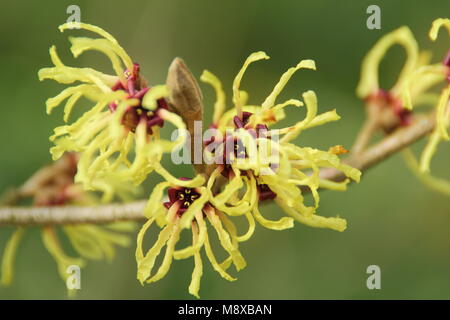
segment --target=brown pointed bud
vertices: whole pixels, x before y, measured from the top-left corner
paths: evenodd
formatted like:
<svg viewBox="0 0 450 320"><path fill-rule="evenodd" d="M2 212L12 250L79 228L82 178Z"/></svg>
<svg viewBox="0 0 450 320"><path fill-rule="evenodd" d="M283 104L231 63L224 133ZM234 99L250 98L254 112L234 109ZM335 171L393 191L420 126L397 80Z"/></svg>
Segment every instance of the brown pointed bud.
<svg viewBox="0 0 450 320"><path fill-rule="evenodd" d="M196 80L184 62L181 58L175 58L169 68L168 74L166 82L170 92L170 106L174 112L182 117L191 136L191 161L194 163L194 148L200 148L196 151L202 156L202 142L199 146L193 141L202 141L202 132L194 132L194 121L202 121L203 117L203 96ZM202 164L193 164L197 172L204 172L204 165Z"/></svg>

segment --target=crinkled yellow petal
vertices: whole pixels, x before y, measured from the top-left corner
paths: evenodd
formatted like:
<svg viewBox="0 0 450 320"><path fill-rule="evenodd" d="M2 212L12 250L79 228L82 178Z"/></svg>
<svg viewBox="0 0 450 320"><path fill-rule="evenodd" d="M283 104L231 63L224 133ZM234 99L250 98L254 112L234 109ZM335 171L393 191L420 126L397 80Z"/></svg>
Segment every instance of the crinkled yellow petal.
<svg viewBox="0 0 450 320"><path fill-rule="evenodd" d="M230 199L230 197L234 195L237 191L243 187L243 181L239 170L234 170L235 174L235 175L225 186L222 192L212 198L211 201L214 205L221 206Z"/></svg>
<svg viewBox="0 0 450 320"><path fill-rule="evenodd" d="M314 214L308 217L305 216L299 213L294 209L288 206L282 201L276 200L277 204L286 212L298 221L304 224L312 227L323 228L327 228L341 232L345 230L347 226L346 220L341 218L333 217L325 217L319 216Z"/></svg>
<svg viewBox="0 0 450 320"><path fill-rule="evenodd" d="M305 125L305 129L307 129L325 124L329 122L340 120L340 116L337 113L335 109L334 110L326 112L316 116L312 121Z"/></svg>
<svg viewBox="0 0 450 320"><path fill-rule="evenodd" d="M275 86L273 90L270 94L261 105L263 109L271 108L275 103L276 99L283 89L292 76L297 70L302 69L307 69L316 70L316 68L314 60L301 60L296 66L288 69L281 77L279 81Z"/></svg>
<svg viewBox="0 0 450 320"><path fill-rule="evenodd" d="M172 234L167 243L166 251L164 256L163 261L160 267L154 276L147 280L147 283L150 283L155 282L163 278L168 272L170 268L173 258L173 251L174 253L176 243L179 241L180 233L181 229L179 225L177 224L176 223Z"/></svg>
<svg viewBox="0 0 450 320"><path fill-rule="evenodd" d="M250 205L251 209L252 208L258 203L258 193L256 181L252 173L250 173L249 176L250 177L246 179L248 193L244 196L244 200L248 201Z"/></svg>
<svg viewBox="0 0 450 320"><path fill-rule="evenodd" d="M215 212L211 211L207 211L207 216L209 221L216 231L220 242L222 246L230 255L236 268L238 271L245 268L246 264L245 260L242 256L237 247L233 246L231 241L230 236L225 230L222 225L220 219Z"/></svg>
<svg viewBox="0 0 450 320"><path fill-rule="evenodd" d="M98 120L102 115L102 109L105 108L106 104L105 102L98 102L96 105L86 112L72 124L69 126L64 126L58 127L54 129L55 134L50 137L50 141L54 141L58 137L65 134L70 134L74 136L78 136L80 132L84 130L91 124L93 120Z"/></svg>
<svg viewBox="0 0 450 320"><path fill-rule="evenodd" d="M450 35L450 19L445 18L439 18L435 20L434 20L432 24L432 26L429 32L429 36L432 41L434 41L437 39L438 33L441 27L445 27Z"/></svg>
<svg viewBox="0 0 450 320"><path fill-rule="evenodd" d="M240 97L240 93L239 89L242 78L246 70L251 63L261 60L265 59L269 59L269 55L268 57L265 52L259 51L260 52L255 52L250 55L246 60L243 66L236 76L233 82L233 101L239 116L243 105Z"/></svg>
<svg viewBox="0 0 450 320"><path fill-rule="evenodd" d="M413 109L412 99L413 95L415 99L421 98L419 94L425 91L429 88L445 79L446 75L447 68L441 64L424 66L423 66L414 71L410 76L406 78L405 84L402 93L402 100L405 108L411 110Z"/></svg>
<svg viewBox="0 0 450 320"><path fill-rule="evenodd" d="M150 276L157 257L172 235L173 234L176 223L170 223L160 231L159 235L157 240L151 249L149 249L145 256L141 256L141 251L136 253L138 265L137 276L138 280L143 284ZM139 233L138 238L138 246L137 250L140 249L142 250L142 246L143 236L151 223L147 222ZM152 219L148 221L154 221Z"/></svg>
<svg viewBox="0 0 450 320"><path fill-rule="evenodd" d="M76 93L69 98L65 106L64 110L64 114L63 118L64 122L67 122L71 113L72 110L76 102L81 98L82 94L82 93L77 92L79 93Z"/></svg>
<svg viewBox="0 0 450 320"><path fill-rule="evenodd" d="M201 277L203 273L203 268L201 256L199 250L196 250L194 254L194 262L195 264L191 279L191 281L188 289L190 294L194 295L195 297L200 298L198 293L200 288L200 283ZM194 224L192 228L193 241L192 246L193 247L199 247L199 231L196 225ZM200 227L200 231L201 233L201 229Z"/></svg>
<svg viewBox="0 0 450 320"><path fill-rule="evenodd" d="M243 90L239 90L239 95L242 106L244 106L248 103L249 95L247 91Z"/></svg>
<svg viewBox="0 0 450 320"><path fill-rule="evenodd" d="M264 175L259 177L258 182L261 184L267 184L273 192L277 193L277 197L281 198L285 201L287 205L291 207L295 205L295 204L299 202L303 203L303 198L300 189L295 185L291 183L287 183L282 179L280 177L268 175Z"/></svg>
<svg viewBox="0 0 450 320"><path fill-rule="evenodd" d="M214 89L216 94L216 101L214 105L213 124L217 124L223 113L225 109L225 103L226 97L222 85L221 81L213 74L207 70L204 70L200 78L200 80L211 85Z"/></svg>
<svg viewBox="0 0 450 320"><path fill-rule="evenodd" d="M288 106L291 105L298 107L302 106L305 104L301 101L296 99L290 99L280 104L278 104L274 106L271 108L273 111L277 111L279 109L283 109Z"/></svg>
<svg viewBox="0 0 450 320"><path fill-rule="evenodd" d="M159 164L155 164L155 171L162 176L165 180L173 185L184 187L188 187L192 188L201 186L205 183L205 179L204 175L198 175L194 178L190 180L184 180L178 179L173 176L165 169Z"/></svg>
<svg viewBox="0 0 450 320"><path fill-rule="evenodd" d="M194 244L183 249L177 250L174 253L174 258L178 260L183 259L190 257L200 250L204 243L206 234L206 226L203 217L203 211L197 211L195 215L195 221L193 221L192 226L199 229L198 235L196 235L197 239ZM198 228L197 226L198 223Z"/></svg>
<svg viewBox="0 0 450 320"><path fill-rule="evenodd" d="M168 87L165 85L159 85L152 87L144 96L142 102L142 106L149 110L155 110L157 107L157 100L162 99L160 98L168 97L169 93Z"/></svg>
<svg viewBox="0 0 450 320"><path fill-rule="evenodd" d="M212 190L212 189L217 178L221 173L222 172L222 168L217 166L211 174L207 182L207 190Z"/></svg>
<svg viewBox="0 0 450 320"><path fill-rule="evenodd" d="M248 229L246 233L242 235L237 237L237 239L239 242L243 242L248 240L253 234L255 230L255 221L251 213L252 212L246 212L245 215L247 219L249 225Z"/></svg>
<svg viewBox="0 0 450 320"><path fill-rule="evenodd" d="M11 284L14 277L14 266L17 249L25 231L25 228L21 227L18 227L11 236L7 242L5 246L1 263L1 273L0 284L3 286L7 286Z"/></svg>
<svg viewBox="0 0 450 320"><path fill-rule="evenodd" d="M77 68L67 67L63 65L57 54L55 46L50 47L50 56L56 67L50 68L43 68L39 70L38 75L40 81L47 79L52 79L60 83L69 84L78 81L89 83L93 83L99 87L104 92L112 92L111 88L115 83L119 79L115 76L108 75L90 68Z"/></svg>
<svg viewBox="0 0 450 320"><path fill-rule="evenodd" d="M96 50L101 52L105 54L110 60L113 68L117 75L122 79L124 79L124 71L122 67L121 62L116 52L116 46L106 39L94 39L83 37L69 37L69 41L73 44L70 49L74 56L76 58L84 52L90 50Z"/></svg>
<svg viewBox="0 0 450 320"><path fill-rule="evenodd" d="M365 57L362 63L360 81L356 89L357 97L364 98L380 89L378 69L381 61L389 48L396 44L402 45L406 52L406 60L402 70L393 89L393 91L401 90L404 81L409 74L413 71L416 66L418 57L418 45L412 33L408 27L404 26L383 36L378 41Z"/></svg>
<svg viewBox="0 0 450 320"><path fill-rule="evenodd" d="M76 29L81 28L96 33L101 36L110 41L112 45L114 45L117 54L123 61L125 65L128 69L132 70L133 64L131 59L123 48L119 44L115 38L110 34L104 30L96 26L88 24L77 22L68 22L58 27L61 32L67 29Z"/></svg>
<svg viewBox="0 0 450 320"><path fill-rule="evenodd" d="M79 95L80 98L83 92L83 89L88 88L94 88L94 86L85 84L81 85L75 86L67 88L60 92L57 96L47 99L46 104L46 110L47 114L50 114L54 108L58 106L62 101L69 97L73 97L75 95ZM67 113L69 112L64 112Z"/></svg>
<svg viewBox="0 0 450 320"><path fill-rule="evenodd" d="M178 130L178 136L175 141L171 141L159 139L158 143L161 145L162 149L166 152L172 152L172 150L177 148L185 144L187 133L186 126L184 122L181 117L174 113L168 111L164 109L160 109L158 112L160 117L165 120L173 124Z"/></svg>
<svg viewBox="0 0 450 320"><path fill-rule="evenodd" d="M448 119L450 115L450 111L448 111L450 108L450 85L445 88L441 94L437 107L436 113L437 119L436 124L441 136L445 140L450 140L450 138L447 131L448 123Z"/></svg>
<svg viewBox="0 0 450 320"><path fill-rule="evenodd" d="M205 241L205 251L209 260L215 271L219 273L223 278L229 281L235 281L236 279L227 273L226 270L228 268L225 268L217 262L217 261L211 247L209 240L208 234L206 232Z"/></svg>
<svg viewBox="0 0 450 320"><path fill-rule="evenodd" d="M309 91L303 93L303 97L305 101L307 109L307 113L305 119L304 119L293 126L280 140L281 143L290 141L296 138L307 125L316 117L318 105L317 100L317 96L313 91L309 90Z"/></svg>
<svg viewBox="0 0 450 320"><path fill-rule="evenodd" d="M329 180L324 179L320 179L319 183L319 187L321 188L338 191L343 191L347 190L347 186L350 181L350 179L345 179L345 180L341 182L337 182Z"/></svg>
<svg viewBox="0 0 450 320"><path fill-rule="evenodd" d="M440 143L441 139L441 135L438 128L435 128L434 130L429 137L429 139L423 151L422 152L420 159L420 171L426 173L430 172L430 166L432 158L436 152L437 150L438 144Z"/></svg>
<svg viewBox="0 0 450 320"><path fill-rule="evenodd" d="M155 214L155 220L159 228L160 226L161 230L168 222L167 219L167 210L161 202L158 206L158 208Z"/></svg>
<svg viewBox="0 0 450 320"><path fill-rule="evenodd" d="M266 228L274 230L283 230L291 228L294 226L294 219L290 217L283 217L280 219L275 221L271 220L269 220L263 217L260 212L258 206L253 207L253 214L255 218L258 222L259 223Z"/></svg>
<svg viewBox="0 0 450 320"><path fill-rule="evenodd" d="M220 267L225 270L228 270L230 268L233 263L232 257L230 256L228 256L221 264L220 262Z"/></svg>
<svg viewBox="0 0 450 320"><path fill-rule="evenodd" d="M313 158L316 164L322 167L330 166L335 168L343 172L346 176L350 178L356 182L360 182L361 172L357 169L342 163L341 162L338 156L329 152L319 150L310 148L300 148L294 145L289 145L289 147L297 153L307 151L311 152Z"/></svg>
<svg viewBox="0 0 450 320"><path fill-rule="evenodd" d="M85 263L83 259L79 258L75 258L69 257L65 254L60 245L57 237L54 231L53 227L43 227L41 233L42 238L45 246L47 250L55 260L57 264L60 277L65 280L68 278L67 268L72 265L76 265L80 267L84 267Z"/></svg>
<svg viewBox="0 0 450 320"><path fill-rule="evenodd" d="M154 187L146 206L144 210L144 214L147 218L151 219L149 218L155 217L155 213L157 209L160 209L154 204L159 204L163 198L163 194L165 189L170 186L170 182L163 182L159 183Z"/></svg>
<svg viewBox="0 0 450 320"><path fill-rule="evenodd" d="M136 260L139 265L140 261L144 258L143 248L142 250L143 241L145 234L155 220L154 218L149 218L142 227L138 233L137 238L137 246L135 254Z"/></svg>
<svg viewBox="0 0 450 320"><path fill-rule="evenodd" d="M291 105L297 107L303 106L303 102L297 99L290 99L280 104L278 104L269 109L265 109L259 108L255 114L248 120L249 125L254 126L260 123L271 124L271 122L275 122L280 120L285 117L284 108Z"/></svg>

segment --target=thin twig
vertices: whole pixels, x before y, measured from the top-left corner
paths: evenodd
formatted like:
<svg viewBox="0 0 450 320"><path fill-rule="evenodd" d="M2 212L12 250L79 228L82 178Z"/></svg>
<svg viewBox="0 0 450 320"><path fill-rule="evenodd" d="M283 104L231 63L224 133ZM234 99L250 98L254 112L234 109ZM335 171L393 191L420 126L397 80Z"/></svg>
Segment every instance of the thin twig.
<svg viewBox="0 0 450 320"><path fill-rule="evenodd" d="M89 223L107 223L119 221L123 221L140 220L144 218L143 213L147 201L137 201L124 204L114 204L98 206L88 206L84 207L80 206L26 207L8 207L0 208L0 226L7 225L47 225Z"/></svg>
<svg viewBox="0 0 450 320"><path fill-rule="evenodd" d="M414 121L411 125L397 129L397 130L366 150L358 154L353 154L343 161L345 163L362 171L365 171L375 165L427 135L435 128L435 116L433 114L428 116L418 115L416 116ZM320 174L321 178L336 181L341 181L345 179L343 173L333 168L326 169L322 170Z"/></svg>
<svg viewBox="0 0 450 320"><path fill-rule="evenodd" d="M362 152L369 144L375 132L376 132L378 128L378 124L377 120L372 117L367 117L362 127L359 132L355 141L351 149L351 153L354 154L358 154Z"/></svg>

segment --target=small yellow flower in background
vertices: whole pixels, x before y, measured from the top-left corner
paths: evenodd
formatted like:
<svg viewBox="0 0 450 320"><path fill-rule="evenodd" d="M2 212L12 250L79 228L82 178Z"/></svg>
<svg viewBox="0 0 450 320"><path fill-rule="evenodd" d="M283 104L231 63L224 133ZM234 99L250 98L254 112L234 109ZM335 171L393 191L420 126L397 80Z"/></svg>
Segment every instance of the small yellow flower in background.
<svg viewBox="0 0 450 320"><path fill-rule="evenodd" d="M407 125L410 123L412 114L405 101L404 89L410 87L410 93L417 102L421 104L433 104L436 97L427 93L427 90L443 80L441 76L425 75L415 81L411 81L412 76L416 70L428 64L431 57L429 52L420 52L417 42L409 28L404 26L385 35L379 40L364 58L361 68L361 76L356 91L358 97L365 100L368 106L376 105L376 108L390 108L397 117L399 121L395 125ZM400 45L405 49L406 57L404 64L395 84L390 89L386 89L380 86L379 79L379 65L389 49L396 45Z"/></svg>
<svg viewBox="0 0 450 320"><path fill-rule="evenodd" d="M46 103L48 113L67 99L64 109L64 121L67 122L74 106L82 96L95 104L72 124L58 127L54 130L54 135L49 139L56 144L51 150L54 159L60 158L65 151L75 151L81 153L76 181L83 183L84 188L104 191L114 185L120 185L122 181L132 180L137 184L141 183L153 169L166 175L168 174L159 163L164 152L170 152L174 147L184 143L185 130L180 130L179 138L173 142L160 138L160 129L167 121L179 129L185 129L185 125L179 116L169 111L166 99L168 91L165 85L150 87L141 76L139 65L133 62L126 52L110 34L98 27L80 22L77 27L93 32L102 38L70 37L71 51L75 57L88 50L96 50L102 52L110 59L115 75L105 74L90 68L76 68L65 66L58 56L54 45L50 49L50 57L55 67L40 69L39 80L51 79L64 84L80 83L67 88L55 97L48 99ZM73 22L59 26L61 32L74 27Z"/></svg>
<svg viewBox="0 0 450 320"><path fill-rule="evenodd" d="M413 72L417 66L419 58L419 52L418 45L411 31L408 27L404 26L383 36L374 46L365 57L362 63L360 81L356 90L357 96L362 99L369 99L379 94L380 89L386 91L395 99L398 97L409 74ZM403 67L398 77L396 82L391 89L387 90L380 87L379 80L379 65L389 49L397 44L402 46L405 50L406 54L406 59Z"/></svg>
<svg viewBox="0 0 450 320"><path fill-rule="evenodd" d="M209 201L212 197L210 190L201 185L194 187L184 187L166 182L162 182L155 187L149 199L145 214L148 219L138 234L136 254L137 266L137 278L142 284L155 282L161 279L168 273L173 259L179 260L194 257L194 268L191 282L189 286L189 293L199 298L200 281L203 271L201 251L204 247L208 259L215 270L225 279L231 281L236 279L227 273L227 269L233 264L238 272L245 267L246 263L238 248L238 244L241 239L237 235L236 228L231 220L222 212L216 209ZM227 259L221 263L217 261L210 243L208 232L207 221L218 235L221 245L228 255ZM143 248L144 237L150 227L155 222L162 228L154 245L144 254ZM190 229L192 233L192 245L185 248L176 250L175 247L179 240L181 231L185 228ZM152 273L156 259L165 245L166 249L164 257L160 266L155 273ZM164 193L167 188L168 201L162 202ZM254 226L249 232L253 233ZM192 182L194 180L183 180Z"/></svg>
<svg viewBox="0 0 450 320"><path fill-rule="evenodd" d="M333 150L327 152L307 147L301 147L291 143L304 130L340 119L335 110L317 115L317 98L313 90L303 93L304 102L293 98L277 105L276 99L294 73L301 68L315 70L314 60L303 60L283 74L271 93L261 105L247 105L248 94L240 89L240 83L247 68L252 62L270 58L263 52L257 52L250 55L237 75L233 83L233 108L225 112L225 94L218 78L208 71L204 72L201 79L214 87L217 96L212 126L218 132L206 142L206 153L210 159L222 160L222 164L215 169L208 182L209 189L213 189L215 181L219 176L224 176L228 181L222 191L210 200L216 208L232 216L252 213L255 219L265 227L277 230L293 227L293 219L310 226L327 228L342 231L346 228L346 220L339 218L326 218L315 214L319 203L318 188L324 188L345 191L349 178L342 182L327 181L319 177L319 168L324 167L332 167L341 171L348 177L356 181L360 180L360 172L342 163ZM304 119L288 127L269 131L269 128L285 117L284 108L290 105L298 107L306 105L307 113ZM285 217L277 221L266 220L259 212L258 202L273 198L291 217ZM305 206L303 192L306 187L312 192L315 202L314 206ZM239 196L244 188L246 190L241 199Z"/></svg>
<svg viewBox="0 0 450 320"><path fill-rule="evenodd" d="M431 56L430 52L419 52L418 44L409 28L403 26L381 38L364 58L361 69L361 78L356 91L358 96L366 101L369 107L382 108L390 108L398 118L397 125L408 125L412 117L413 106L431 106L436 107L436 127L430 136L429 140L421 155L420 160L417 160L411 150L406 150L404 156L408 165L424 183L437 190L449 194L450 190L448 182L432 176L430 172L430 163L440 141L449 139L447 130L450 120L450 111L448 104L450 93L449 83L450 77L450 50L443 62L430 64ZM387 90L380 88L378 70L381 60L389 49L396 44L402 45L406 53L406 60L395 85L391 89ZM450 19L436 19L433 23L429 36L432 41L436 40L440 28L445 27L450 31ZM446 83L440 95L431 90L437 86Z"/></svg>
<svg viewBox="0 0 450 320"><path fill-rule="evenodd" d="M57 263L59 276L65 281L68 277L67 268L72 265L84 267L86 263L85 259L95 260L106 259L110 261L114 258L116 246L128 247L131 242L129 237L122 232L133 232L136 226L134 222L119 222L101 226L86 224L63 225L61 228L80 257L70 257L64 251L59 241L55 226L44 226L41 230L42 241L47 250ZM72 153L66 153L57 161L51 165L43 168L34 175L20 190L23 198L32 198L34 206L91 205L100 203L96 196L84 191L79 184L73 184L77 166L78 156ZM1 263L0 285L11 285L14 275L14 263L17 250L26 229L25 227L19 227L12 234L5 247Z"/></svg>
<svg viewBox="0 0 450 320"><path fill-rule="evenodd" d="M441 90L440 95L435 97L434 105L436 106L436 126L429 138L429 140L422 153L418 162L410 151L405 157L409 165L424 182L432 188L445 193L450 194L450 184L446 181L432 176L430 172L430 164L440 142L450 140L448 129L450 122L450 106L449 102L450 96L450 49L444 60L440 63L420 67L412 74L408 80L408 84L404 90L404 98L405 106L412 111L414 101L414 97L411 93L414 83L423 81L425 77L438 79L441 84L445 82L445 86ZM450 34L450 19L436 19L433 23L429 33L429 36L432 41L436 41L440 28L445 27Z"/></svg>

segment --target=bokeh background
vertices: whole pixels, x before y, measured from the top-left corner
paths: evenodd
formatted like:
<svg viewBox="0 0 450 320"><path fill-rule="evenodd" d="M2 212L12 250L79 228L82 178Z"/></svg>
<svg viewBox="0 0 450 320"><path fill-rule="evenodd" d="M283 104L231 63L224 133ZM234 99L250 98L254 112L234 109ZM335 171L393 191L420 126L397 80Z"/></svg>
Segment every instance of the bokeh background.
<svg viewBox="0 0 450 320"><path fill-rule="evenodd" d="M250 93L250 102L261 103L284 70L305 58L315 58L319 71L301 71L290 81L281 98L296 97L309 88L317 91L321 112L335 108L343 118L338 122L306 132L298 142L304 145L327 148L338 143L349 147L364 118L364 108L354 94L362 58L380 36L402 25L409 25L423 48L433 49L438 62L446 51L445 36L436 44L431 44L426 36L432 20L450 13L450 1L301 1L236 0L222 1L195 0L145 1L47 1L1 1L0 8L0 93L2 104L0 111L0 191L19 185L41 166L50 161L48 138L53 127L62 123L61 109L48 117L45 112L45 99L57 94L62 87L52 81L38 82L37 71L42 67L51 65L47 49L54 43L67 65L93 66L101 70L109 70L109 62L100 53L89 53L75 60L70 56L67 35L59 33L57 26L67 19L66 8L71 4L80 5L82 21L100 26L114 35L135 60L141 64L143 75L153 84L164 83L168 66L175 56L183 57L197 78L205 68L220 76L230 97L232 80L246 57L253 51L265 50L273 59L252 65L241 86ZM259 227L251 240L241 245L249 266L238 274L238 281L231 283L221 278L206 261L200 292L203 299L383 299L450 298L450 221L449 198L427 189L406 168L401 157L397 155L365 173L360 185L352 185L346 193L323 192L319 214L327 216L341 215L348 220L348 229L342 233L299 225L287 231L270 231ZM193 260L175 261L169 274L158 283L142 287L137 279L133 248L119 250L113 263L90 261L82 273L82 287L76 299L180 299L191 298L187 291L193 265ZM56 265L44 248L37 228L29 228L17 255L15 281L11 287L0 289L0 299L67 299L66 290L56 271ZM381 65L383 87L391 86L403 63L404 51L394 47ZM435 172L450 179L449 169L450 147L444 144L432 165ZM366 267L373 264L380 265L382 274L382 289L370 291L366 287ZM366 29L366 9L371 3L381 6L382 30ZM209 116L214 97L210 88L201 84ZM1 227L0 232L0 254L13 228ZM188 168L176 167L166 161L167 166L177 174L186 175ZM276 207L268 205L264 212L271 217L282 214ZM304 114L296 113L289 118L296 122ZM145 196L157 177L151 176ZM65 240L66 252L73 253ZM76 30L72 34L87 34Z"/></svg>

